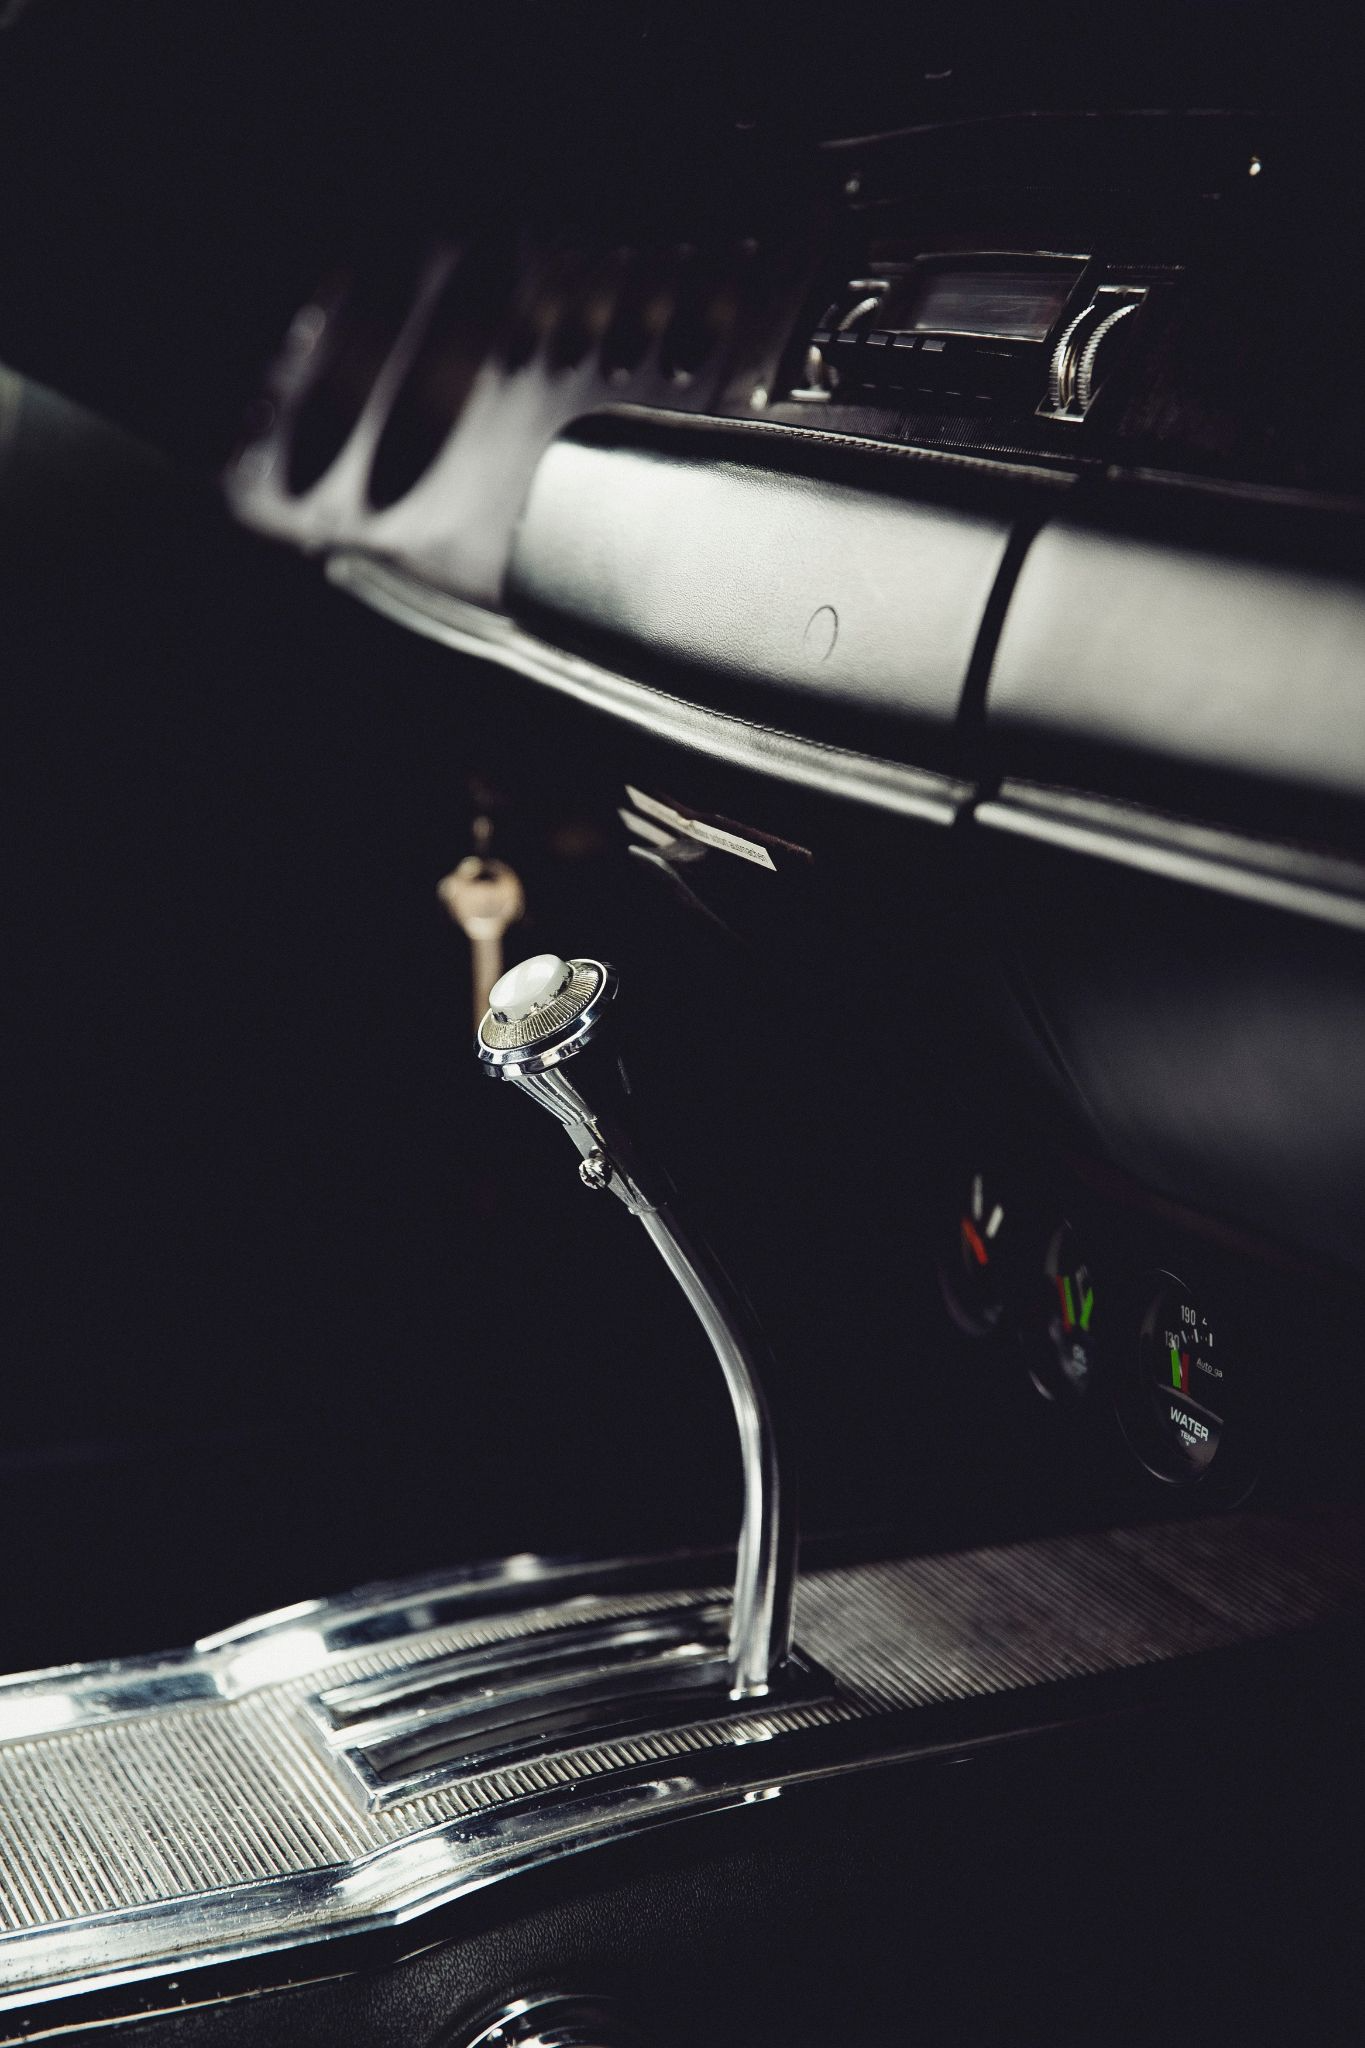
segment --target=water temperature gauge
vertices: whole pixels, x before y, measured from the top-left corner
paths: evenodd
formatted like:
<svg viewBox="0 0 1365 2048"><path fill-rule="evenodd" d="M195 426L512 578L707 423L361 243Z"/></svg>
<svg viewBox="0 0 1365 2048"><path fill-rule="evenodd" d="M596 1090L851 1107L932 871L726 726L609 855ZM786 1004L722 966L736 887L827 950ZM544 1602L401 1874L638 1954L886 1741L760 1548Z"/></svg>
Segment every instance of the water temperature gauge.
<svg viewBox="0 0 1365 2048"><path fill-rule="evenodd" d="M1175 1480L1201 1477L1219 1451L1226 1417L1227 1362L1210 1317L1188 1288L1172 1274L1161 1274L1147 1309L1139 1339L1139 1374L1141 1393L1153 1433L1149 1440L1157 1469Z"/></svg>

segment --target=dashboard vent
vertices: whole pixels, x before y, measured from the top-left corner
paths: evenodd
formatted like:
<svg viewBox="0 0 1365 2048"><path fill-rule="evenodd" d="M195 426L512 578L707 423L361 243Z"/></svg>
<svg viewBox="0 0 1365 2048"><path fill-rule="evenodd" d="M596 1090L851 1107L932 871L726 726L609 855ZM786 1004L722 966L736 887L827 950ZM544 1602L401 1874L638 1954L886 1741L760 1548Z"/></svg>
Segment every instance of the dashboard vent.
<svg viewBox="0 0 1365 2048"><path fill-rule="evenodd" d="M671 317L661 337L659 357L661 371L674 382L687 382L705 368L722 348L738 318L741 302L742 267L741 258L694 253L681 265L676 298Z"/></svg>
<svg viewBox="0 0 1365 2048"><path fill-rule="evenodd" d="M289 493L297 498L312 490L329 471L350 438L380 374L398 340L412 305L417 283L417 265L405 255L366 265L336 278L296 315L286 346L285 375L312 376L295 418L285 463L285 479Z"/></svg>
<svg viewBox="0 0 1365 2048"><path fill-rule="evenodd" d="M660 251L646 254L634 253L627 261L619 295L599 351L599 365L609 382L626 382L638 372L659 343L673 312L675 297L675 263Z"/></svg>
<svg viewBox="0 0 1365 2048"><path fill-rule="evenodd" d="M367 486L368 501L375 510L386 509L407 494L431 467L461 416L474 383L488 357L512 295L513 277L509 254L503 245L475 245L456 260L434 307L422 339L406 371L375 448Z"/></svg>

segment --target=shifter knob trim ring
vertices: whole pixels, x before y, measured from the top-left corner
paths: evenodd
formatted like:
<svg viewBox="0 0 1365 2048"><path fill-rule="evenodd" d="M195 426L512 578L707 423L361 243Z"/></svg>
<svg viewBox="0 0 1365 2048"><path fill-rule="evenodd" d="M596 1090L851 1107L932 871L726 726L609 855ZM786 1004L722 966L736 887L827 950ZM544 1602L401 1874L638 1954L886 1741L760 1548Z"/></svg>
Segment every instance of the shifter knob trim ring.
<svg viewBox="0 0 1365 2048"><path fill-rule="evenodd" d="M615 970L601 961L576 957L567 963L572 975L566 987L522 1018L506 1022L499 1020L491 1009L485 1013L477 1033L476 1052L484 1069L496 1077L541 1073L576 1055L593 1039L618 990L619 980Z"/></svg>

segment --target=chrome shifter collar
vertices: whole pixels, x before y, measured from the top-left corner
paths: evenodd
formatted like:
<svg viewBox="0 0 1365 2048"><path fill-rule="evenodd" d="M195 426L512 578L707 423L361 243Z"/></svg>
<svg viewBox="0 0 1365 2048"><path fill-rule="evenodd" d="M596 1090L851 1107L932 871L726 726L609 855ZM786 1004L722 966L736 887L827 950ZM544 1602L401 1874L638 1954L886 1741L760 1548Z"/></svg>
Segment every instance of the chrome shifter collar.
<svg viewBox="0 0 1365 2048"><path fill-rule="evenodd" d="M504 1023L490 1008L479 1025L476 1048L481 1064L493 1075L538 1074L556 1066L578 1053L595 1035L616 994L619 980L614 969L600 961L575 958L566 963L572 972L567 987L527 1017Z"/></svg>

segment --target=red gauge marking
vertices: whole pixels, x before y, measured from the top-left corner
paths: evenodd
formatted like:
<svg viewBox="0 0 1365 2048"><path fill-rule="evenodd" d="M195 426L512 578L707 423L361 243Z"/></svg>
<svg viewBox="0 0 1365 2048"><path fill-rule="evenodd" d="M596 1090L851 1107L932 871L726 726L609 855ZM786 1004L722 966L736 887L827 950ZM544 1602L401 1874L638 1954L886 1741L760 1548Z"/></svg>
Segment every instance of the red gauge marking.
<svg viewBox="0 0 1365 2048"><path fill-rule="evenodd" d="M981 1266L988 1265L989 1255L985 1244L970 1220L963 1218L961 1225L963 1235Z"/></svg>

